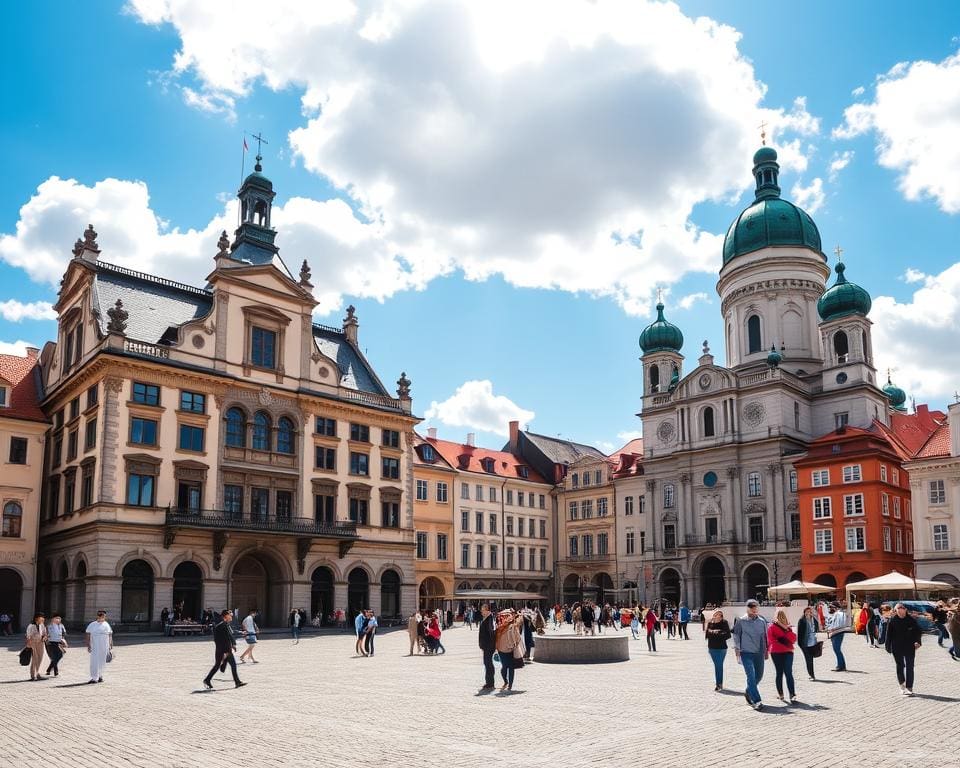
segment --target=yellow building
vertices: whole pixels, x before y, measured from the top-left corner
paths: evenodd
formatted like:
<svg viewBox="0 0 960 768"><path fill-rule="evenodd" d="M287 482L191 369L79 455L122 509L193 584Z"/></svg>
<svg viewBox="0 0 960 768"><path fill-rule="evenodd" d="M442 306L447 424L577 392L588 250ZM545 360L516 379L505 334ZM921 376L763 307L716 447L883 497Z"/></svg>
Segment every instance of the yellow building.
<svg viewBox="0 0 960 768"><path fill-rule="evenodd" d="M413 461L414 487L414 521L416 548L415 570L420 608L440 608L439 596L452 594L454 590L454 534L453 517L457 473L430 443L415 435Z"/></svg>
<svg viewBox="0 0 960 768"><path fill-rule="evenodd" d="M0 615L10 615L13 627L24 629L31 619L34 606L40 498L46 419L39 405L41 394L41 381L37 350L30 348L25 357L0 354L0 463L0 512L3 518L0 533Z"/></svg>
<svg viewBox="0 0 960 768"><path fill-rule="evenodd" d="M110 265L102 259L92 226L76 244L56 305L60 334L41 354L47 392L42 407L52 417L41 538L41 606L63 593L74 623L82 623L98 608L108 609L113 625L131 629L156 627L163 607L195 619L204 608L259 609L261 625L284 625L292 608L327 618L339 607L352 612L368 606L385 617L402 615L416 603L411 449L413 434L409 380L401 374L396 397L390 396L359 348L357 316L351 306L340 329L313 323L312 277L305 261L297 279L278 261L270 215L274 192L259 163L240 188L241 221L232 244L223 233L205 288L196 287Z"/></svg>

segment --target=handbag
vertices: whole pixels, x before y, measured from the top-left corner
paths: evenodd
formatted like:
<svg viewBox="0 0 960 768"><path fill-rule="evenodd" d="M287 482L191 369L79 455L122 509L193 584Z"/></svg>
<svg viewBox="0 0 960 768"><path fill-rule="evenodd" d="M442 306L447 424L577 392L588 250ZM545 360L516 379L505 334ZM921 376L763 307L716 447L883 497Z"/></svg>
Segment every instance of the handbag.
<svg viewBox="0 0 960 768"><path fill-rule="evenodd" d="M823 641L817 641L812 647L811 657L815 658L819 658L822 656L823 648Z"/></svg>
<svg viewBox="0 0 960 768"><path fill-rule="evenodd" d="M501 661L500 657L499 652L495 652L492 657L492 661L499 664Z"/></svg>
<svg viewBox="0 0 960 768"><path fill-rule="evenodd" d="M113 660L114 656L112 650L107 652L107 654L105 659L106 663L111 663Z"/></svg>
<svg viewBox="0 0 960 768"><path fill-rule="evenodd" d="M33 650L29 647L24 647L19 654L19 662L20 666L29 666L31 662L32 658Z"/></svg>

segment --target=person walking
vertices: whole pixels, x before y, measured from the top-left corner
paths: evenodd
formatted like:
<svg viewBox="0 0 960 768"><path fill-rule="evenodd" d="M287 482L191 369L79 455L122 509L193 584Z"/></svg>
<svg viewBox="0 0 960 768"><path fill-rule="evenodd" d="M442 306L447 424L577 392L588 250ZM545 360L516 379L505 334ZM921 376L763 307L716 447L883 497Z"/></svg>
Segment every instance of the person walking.
<svg viewBox="0 0 960 768"><path fill-rule="evenodd" d="M242 622L242 627L245 633L245 641L247 645L246 649L240 657L240 663L246 663L246 659L249 657L250 661L255 664L259 662L254 658L254 648L258 640L259 628L256 623L255 618L258 612L254 609L250 609L247 615Z"/></svg>
<svg viewBox="0 0 960 768"><path fill-rule="evenodd" d="M54 613L51 617L50 623L47 627L47 639L46 644L47 654L50 661L45 673L48 677L52 673L55 677L59 675L58 665L64 654L67 647L66 630L62 622L62 618L58 613Z"/></svg>
<svg viewBox="0 0 960 768"><path fill-rule="evenodd" d="M903 603L897 603L892 617L887 627L885 649L892 654L896 665L897 678L902 694L908 696L913 696L915 654L921 645L922 631L917 621L908 614L906 607Z"/></svg>
<svg viewBox="0 0 960 768"><path fill-rule="evenodd" d="M39 612L34 617L32 622L28 625L25 635L26 647L31 649L30 680L36 680L42 679L40 669L44 656L48 633L45 624L45 615Z"/></svg>
<svg viewBox="0 0 960 768"><path fill-rule="evenodd" d="M644 620L646 631L646 641L649 652L656 652L656 647L655 634L659 625L659 620L653 607L651 606L644 615Z"/></svg>
<svg viewBox="0 0 960 768"><path fill-rule="evenodd" d="M797 626L797 644L803 653L809 680L815 681L814 659L822 653L822 643L816 639L816 634L820 628L813 608L808 605L804 610Z"/></svg>
<svg viewBox="0 0 960 768"><path fill-rule="evenodd" d="M214 674L219 670L223 671L226 665L230 666L236 689L248 685L239 679L235 655L236 647L231 625L233 617L232 611L226 609L221 612L221 621L214 627L213 638L215 645L215 663L203 680L203 684L208 690L213 690L212 679Z"/></svg>
<svg viewBox="0 0 960 768"><path fill-rule="evenodd" d="M593 626L594 614L591 606L588 602L581 606L581 622L583 626L583 631L584 635L594 635Z"/></svg>
<svg viewBox="0 0 960 768"><path fill-rule="evenodd" d="M767 638L770 655L776 671L775 683L779 700L784 701L783 681L785 677L790 703L795 703L797 699L793 671L794 647L797 640L797 636L789 622L786 611L781 609L776 612L775 621L769 625Z"/></svg>
<svg viewBox="0 0 960 768"><path fill-rule="evenodd" d="M501 661L501 673L503 680L500 690L512 691L515 677L515 670L523 665L522 652L517 652L521 647L522 637L520 627L522 617L509 610L500 614L501 622L496 631L496 649Z"/></svg>
<svg viewBox="0 0 960 768"><path fill-rule="evenodd" d="M87 650L90 655L90 678L88 683L103 683L103 673L105 666L108 662L108 655L112 660L113 644L113 634L112 629L106 618L106 612L102 610L97 612L96 619L87 626L85 632Z"/></svg>
<svg viewBox="0 0 960 768"><path fill-rule="evenodd" d="M864 631L867 644L871 647L877 647L874 622L875 611L869 602L865 601L862 606L861 611L863 618Z"/></svg>
<svg viewBox="0 0 960 768"><path fill-rule="evenodd" d="M846 662L842 650L842 644L848 625L846 613L841 608L839 603L833 601L829 606L825 626L829 638L836 658L836 667L830 671L841 672L846 671Z"/></svg>
<svg viewBox="0 0 960 768"><path fill-rule="evenodd" d="M682 636L686 640L690 640L687 630L687 626L690 620L691 614L689 607L687 607L686 603L681 603L678 614L678 629L677 634L678 638Z"/></svg>
<svg viewBox="0 0 960 768"><path fill-rule="evenodd" d="M290 621L291 633L294 643L294 644L298 644L300 639L302 616L298 610L295 609L291 611Z"/></svg>
<svg viewBox="0 0 960 768"><path fill-rule="evenodd" d="M939 635L937 643L940 647L944 647L944 641L950 638L946 625L948 619L947 614L946 607L943 601L939 600L931 611L931 619Z"/></svg>
<svg viewBox="0 0 960 768"><path fill-rule="evenodd" d="M675 615L672 606L668 605L663 615L663 620L666 625L668 639L673 639L675 635L676 624L675 621Z"/></svg>
<svg viewBox="0 0 960 768"><path fill-rule="evenodd" d="M441 641L442 631L438 620L435 615L431 620L426 630L426 634L430 641L432 647L435 653L438 652L445 655L445 649Z"/></svg>
<svg viewBox="0 0 960 768"><path fill-rule="evenodd" d="M408 619L407 627L409 642L409 651L408 655L412 656L415 652L419 653L419 646L417 629L420 618L419 613L415 611Z"/></svg>
<svg viewBox="0 0 960 768"><path fill-rule="evenodd" d="M481 616L478 629L478 643L482 653L483 663L485 674L485 680L481 690L486 691L495 689L495 671L493 661L493 656L496 649L496 630L494 618L489 603L483 603L480 610Z"/></svg>
<svg viewBox="0 0 960 768"><path fill-rule="evenodd" d="M354 620L356 635L355 654L359 656L364 656L366 655L363 649L365 642L365 630L368 619L366 610L360 610Z"/></svg>
<svg viewBox="0 0 960 768"><path fill-rule="evenodd" d="M374 657L374 639L378 625L378 621L374 613L371 609L366 609L367 616L364 631L362 651L364 656ZM437 621L436 616L433 621Z"/></svg>
<svg viewBox="0 0 960 768"><path fill-rule="evenodd" d="M634 640L639 640L639 625L640 627L639 611L633 609L631 616L630 624L631 632L632 636Z"/></svg>
<svg viewBox="0 0 960 768"><path fill-rule="evenodd" d="M949 650L951 658L960 661L960 605L954 605L952 609L948 614L948 620L947 627L951 637L952 645Z"/></svg>
<svg viewBox="0 0 960 768"><path fill-rule="evenodd" d="M714 610L710 620L705 626L704 633L707 642L708 652L714 665L715 679L715 691L719 692L723 690L723 667L727 651L727 642L732 634L728 623L725 619L721 610Z"/></svg>
<svg viewBox="0 0 960 768"><path fill-rule="evenodd" d="M735 623L732 633L736 657L743 667L746 678L745 698L748 704L759 712L763 706L758 686L762 679L764 671L764 661L769 655L767 635L767 622L759 613L759 603L754 598L746 602L747 613Z"/></svg>

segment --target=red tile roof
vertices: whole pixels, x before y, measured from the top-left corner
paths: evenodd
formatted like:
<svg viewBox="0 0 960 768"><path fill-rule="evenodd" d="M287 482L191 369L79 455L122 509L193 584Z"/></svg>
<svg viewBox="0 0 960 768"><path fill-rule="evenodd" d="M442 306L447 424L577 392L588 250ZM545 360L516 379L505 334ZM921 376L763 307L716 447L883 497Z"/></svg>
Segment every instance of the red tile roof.
<svg viewBox="0 0 960 768"><path fill-rule="evenodd" d="M437 452L455 469L476 473L540 483L547 483L533 468L526 464L518 457L508 452L493 450L431 438L427 438L425 442L434 446ZM483 459L493 459L492 472L487 472L481 463ZM517 469L522 466L527 468L527 477L522 477Z"/></svg>
<svg viewBox="0 0 960 768"><path fill-rule="evenodd" d="M7 407L0 408L0 417L37 421L47 420L39 406L38 377L38 360L35 355L22 357L14 355L0 354L0 386L9 386Z"/></svg>
<svg viewBox="0 0 960 768"><path fill-rule="evenodd" d="M914 456L946 420L946 415L942 412L936 410L932 411L924 404L916 406L916 412L912 414L902 413L891 413L890 425L889 429L903 445L910 456Z"/></svg>
<svg viewBox="0 0 960 768"><path fill-rule="evenodd" d="M615 462L614 475L617 478L621 478L642 473L643 447L643 437L633 439L617 451L610 455L610 459Z"/></svg>
<svg viewBox="0 0 960 768"><path fill-rule="evenodd" d="M942 423L933 433L919 451L915 454L915 458L920 459L926 458L945 457L950 456L951 452L951 443L950 432L948 423Z"/></svg>

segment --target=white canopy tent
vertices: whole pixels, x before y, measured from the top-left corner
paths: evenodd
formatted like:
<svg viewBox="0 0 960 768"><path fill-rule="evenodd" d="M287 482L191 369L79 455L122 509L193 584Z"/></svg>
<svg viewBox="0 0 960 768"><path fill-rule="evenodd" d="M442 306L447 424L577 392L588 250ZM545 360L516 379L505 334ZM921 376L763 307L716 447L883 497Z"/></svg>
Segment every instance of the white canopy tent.
<svg viewBox="0 0 960 768"><path fill-rule="evenodd" d="M850 604L850 593L854 591L859 592L908 592L942 590L948 590L954 588L949 583L920 579L905 575L895 570L885 575L858 582L848 583L845 588L847 595L847 603Z"/></svg>
<svg viewBox="0 0 960 768"><path fill-rule="evenodd" d="M788 597L792 595L811 595L831 593L836 591L836 587L828 587L812 582L806 582L799 580L794 580L783 584L769 587L768 586L767 591L768 596L777 597Z"/></svg>

